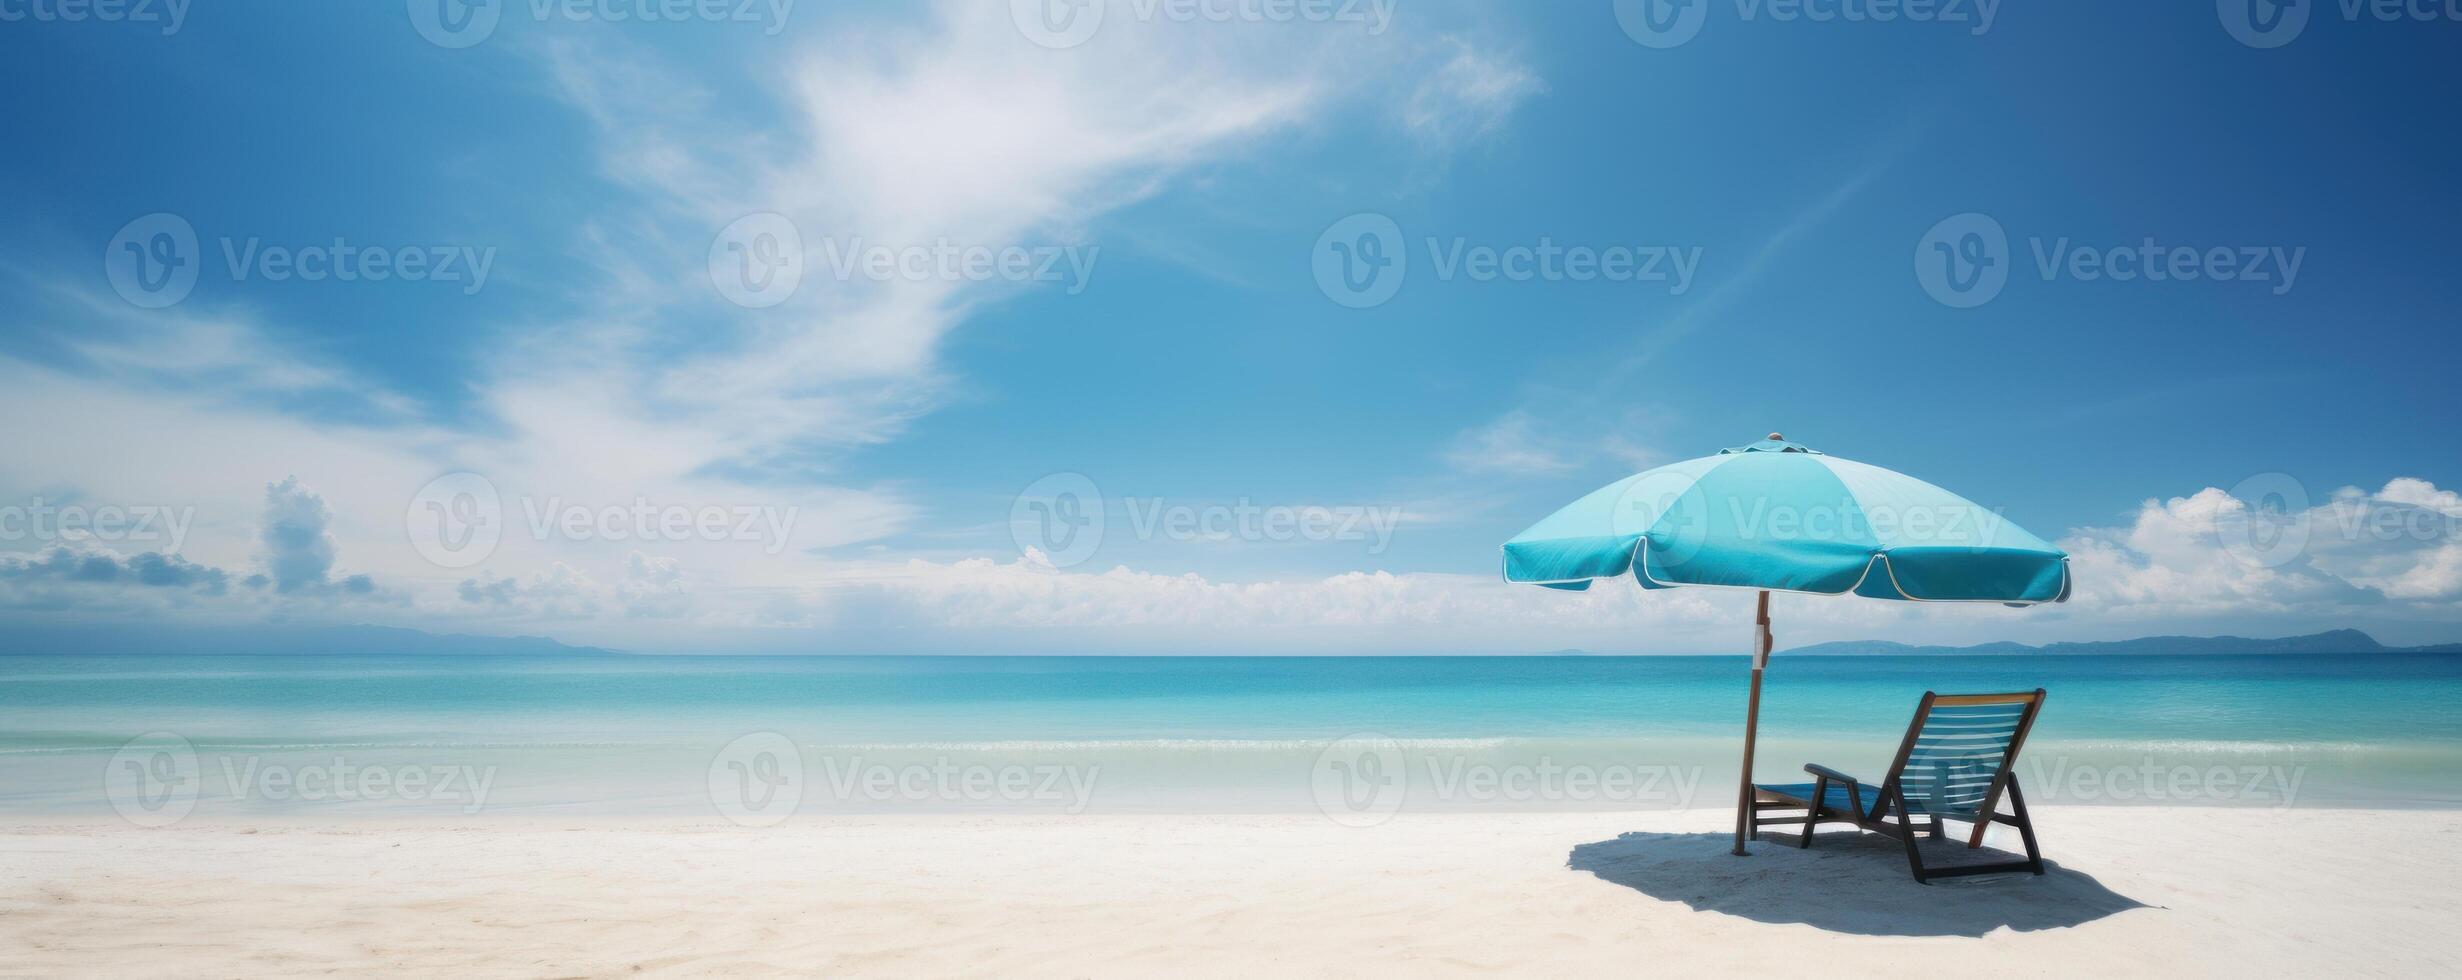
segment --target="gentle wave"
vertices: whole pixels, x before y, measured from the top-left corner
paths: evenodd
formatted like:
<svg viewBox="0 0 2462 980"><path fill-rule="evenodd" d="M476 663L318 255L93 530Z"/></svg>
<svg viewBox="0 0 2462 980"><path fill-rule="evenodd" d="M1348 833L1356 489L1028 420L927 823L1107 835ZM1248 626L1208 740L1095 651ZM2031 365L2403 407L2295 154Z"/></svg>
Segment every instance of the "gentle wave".
<svg viewBox="0 0 2462 980"><path fill-rule="evenodd" d="M2116 740L2031 742L2024 753L2030 755L2047 751L2104 752L2148 752L2166 754L2211 755L2233 755L2311 753L2354 753L2408 751L2455 752L2462 747L2429 743L2374 743L2343 741L2319 742L2170 739Z"/></svg>

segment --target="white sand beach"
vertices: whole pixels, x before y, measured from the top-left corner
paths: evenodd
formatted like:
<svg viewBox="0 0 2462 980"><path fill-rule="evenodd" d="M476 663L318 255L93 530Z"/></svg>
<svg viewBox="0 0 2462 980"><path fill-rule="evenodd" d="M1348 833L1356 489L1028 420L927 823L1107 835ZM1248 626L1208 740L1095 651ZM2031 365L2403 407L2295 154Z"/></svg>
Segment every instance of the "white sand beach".
<svg viewBox="0 0 2462 980"><path fill-rule="evenodd" d="M1725 854L1726 814L1713 811L1409 815L1363 830L1308 816L911 817L799 823L768 829L525 819L466 824L216 825L144 830L118 825L16 826L0 832L0 975L271 975L376 970L479 976L638 976L726 974L1130 976L1271 975L1695 975L1719 968L1856 975L2258 976L2448 974L2462 966L2445 937L2462 823L2457 812L2044 807L2037 813L2052 873L1913 883L1893 842L1835 830L1804 851L1771 837L1742 860Z"/></svg>

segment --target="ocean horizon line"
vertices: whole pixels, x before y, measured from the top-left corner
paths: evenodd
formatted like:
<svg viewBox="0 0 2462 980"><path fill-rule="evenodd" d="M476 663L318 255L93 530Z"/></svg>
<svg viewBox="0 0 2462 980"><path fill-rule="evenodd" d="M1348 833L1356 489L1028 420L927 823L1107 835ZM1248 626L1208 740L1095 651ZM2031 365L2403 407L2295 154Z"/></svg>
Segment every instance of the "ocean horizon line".
<svg viewBox="0 0 2462 980"><path fill-rule="evenodd" d="M1106 650L1052 652L1047 650L991 651L792 650L654 651L568 643L544 636L438 633L404 627L357 624L309 627L272 633L260 649L222 634L219 643L183 650L182 633L158 634L158 645L139 646L126 642L87 649L45 648L72 646L68 638L0 647L0 657L47 656L135 657L197 655L287 656L538 657L675 657L931 659L990 660L1028 658L1165 659L1654 658L1746 658L1747 652L1705 651L1600 651L1578 648L1525 651L1417 651L1385 649L1346 651L1163 652ZM2399 646L2384 644L2362 629L2339 629L2276 637L2168 634L2104 640L2059 641L2037 644L2002 639L1961 645L1907 643L1875 639L1832 640L1776 649L1773 655L1798 657L1977 656L2462 655L2462 641ZM390 640L392 645L353 648L345 641ZM320 637L336 641L336 649L314 645Z"/></svg>

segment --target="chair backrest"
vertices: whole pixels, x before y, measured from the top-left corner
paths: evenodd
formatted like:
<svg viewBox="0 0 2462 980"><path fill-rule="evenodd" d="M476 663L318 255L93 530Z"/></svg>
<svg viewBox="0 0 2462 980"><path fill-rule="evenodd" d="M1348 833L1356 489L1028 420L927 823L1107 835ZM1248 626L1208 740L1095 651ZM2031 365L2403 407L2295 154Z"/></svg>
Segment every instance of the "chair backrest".
<svg viewBox="0 0 2462 980"><path fill-rule="evenodd" d="M1884 788L1884 797L1892 788L1902 794L1910 809L1957 818L1989 812L1996 806L2008 780L2013 778L2013 763L2045 697L2044 689L2027 692L1999 694L1945 695L1927 692L1919 705Z"/></svg>

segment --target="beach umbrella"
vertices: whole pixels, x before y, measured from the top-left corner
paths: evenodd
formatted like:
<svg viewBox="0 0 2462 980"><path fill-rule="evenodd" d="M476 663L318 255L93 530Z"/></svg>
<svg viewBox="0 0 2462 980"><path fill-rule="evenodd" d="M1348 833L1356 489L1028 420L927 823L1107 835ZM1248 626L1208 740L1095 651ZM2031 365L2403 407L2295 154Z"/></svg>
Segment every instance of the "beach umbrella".
<svg viewBox="0 0 2462 980"><path fill-rule="evenodd" d="M1502 546L1506 581L1582 591L1597 580L1629 576L1643 589L1690 587L1754 590L1758 595L1734 854L1744 854L1753 812L1752 768L1763 674L1771 651L1769 600L1771 591L1919 602L1988 602L2019 606L2065 601L2071 588L2065 552L1961 496L1904 474L1822 453L1773 433L1761 441L1638 473L1593 492L1524 530Z"/></svg>

